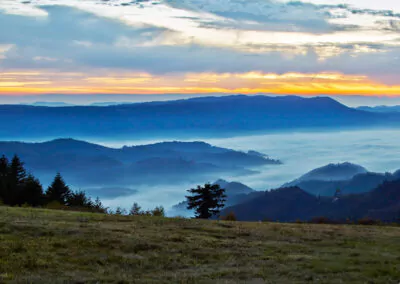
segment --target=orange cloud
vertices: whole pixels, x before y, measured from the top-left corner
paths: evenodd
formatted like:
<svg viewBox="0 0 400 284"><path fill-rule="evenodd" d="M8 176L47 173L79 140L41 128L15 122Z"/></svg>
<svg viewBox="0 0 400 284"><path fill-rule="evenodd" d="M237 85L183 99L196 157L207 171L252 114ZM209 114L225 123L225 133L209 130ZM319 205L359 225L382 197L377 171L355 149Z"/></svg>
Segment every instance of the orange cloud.
<svg viewBox="0 0 400 284"><path fill-rule="evenodd" d="M301 73L291 72L282 74L254 72L242 73L204 73L172 74L156 76L144 73L136 73L116 72L111 74L101 73L94 75L79 73L46 72L30 71L12 71L5 73L0 73L0 94L16 95L53 93L68 94L96 94L100 93L117 94L148 94L171 93L234 93L253 94L257 93L310 95L323 94L348 95L389 95L393 96L400 95L400 85L388 85L374 81L363 75L350 75L333 72L309 73Z"/></svg>

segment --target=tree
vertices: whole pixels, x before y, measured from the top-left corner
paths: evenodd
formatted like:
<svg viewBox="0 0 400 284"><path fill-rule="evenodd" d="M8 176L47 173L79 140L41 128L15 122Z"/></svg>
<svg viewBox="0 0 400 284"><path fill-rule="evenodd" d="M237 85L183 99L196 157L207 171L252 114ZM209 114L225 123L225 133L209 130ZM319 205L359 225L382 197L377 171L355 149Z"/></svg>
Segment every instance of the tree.
<svg viewBox="0 0 400 284"><path fill-rule="evenodd" d="M99 198L100 197L97 197L94 202L93 207L93 208L95 212L107 214L108 212L108 208L104 207L104 206Z"/></svg>
<svg viewBox="0 0 400 284"><path fill-rule="evenodd" d="M141 208L138 203L135 202L132 206L129 212L129 215L134 216L141 215L142 213Z"/></svg>
<svg viewBox="0 0 400 284"><path fill-rule="evenodd" d="M24 164L17 155L14 155L8 169L9 169L7 178L8 182L8 192L4 201L10 205L16 205L16 204L20 205L24 203L23 188L26 182L27 178L27 174L25 169Z"/></svg>
<svg viewBox="0 0 400 284"><path fill-rule="evenodd" d="M165 210L163 206L159 206L155 207L152 211L151 210L152 216L161 217L165 217Z"/></svg>
<svg viewBox="0 0 400 284"><path fill-rule="evenodd" d="M43 188L39 180L37 179L32 175L28 175L26 181L22 190L22 194L21 201L35 207L35 206L39 206L43 204L44 199Z"/></svg>
<svg viewBox="0 0 400 284"><path fill-rule="evenodd" d="M126 210L120 207L117 207L115 213L113 214L118 215L126 215Z"/></svg>
<svg viewBox="0 0 400 284"><path fill-rule="evenodd" d="M46 197L48 201L48 202L55 201L56 201L63 205L67 205L68 198L69 198L71 194L71 190L69 188L66 184L60 173L57 173L52 183L48 188L46 192Z"/></svg>
<svg viewBox="0 0 400 284"><path fill-rule="evenodd" d="M8 180L9 166L9 162L7 158L3 155L0 159L0 201L1 199L4 203L6 198L7 199L6 195L8 194Z"/></svg>
<svg viewBox="0 0 400 284"><path fill-rule="evenodd" d="M195 217L201 219L208 219L219 214L220 209L224 207L224 203L226 200L225 189L223 189L217 184L212 185L208 183L203 186L204 187L198 186L196 188L188 190L191 196L186 196L188 203L187 208L190 210L195 209Z"/></svg>
<svg viewBox="0 0 400 284"><path fill-rule="evenodd" d="M73 192L67 196L67 202L66 204L71 207L75 207L90 208L88 209L94 208L94 204L91 199L91 198L86 196L86 193L83 191L76 191L78 192Z"/></svg>

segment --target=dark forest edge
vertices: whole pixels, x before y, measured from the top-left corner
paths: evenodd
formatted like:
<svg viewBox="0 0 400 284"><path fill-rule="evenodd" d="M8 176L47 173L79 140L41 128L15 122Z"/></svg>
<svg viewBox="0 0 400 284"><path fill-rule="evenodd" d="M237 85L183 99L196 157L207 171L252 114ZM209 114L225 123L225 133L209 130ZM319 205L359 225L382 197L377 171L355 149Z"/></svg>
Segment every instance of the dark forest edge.
<svg viewBox="0 0 400 284"><path fill-rule="evenodd" d="M16 154L10 161L4 154L0 159L0 205L24 207L32 207L61 210L79 211L97 213L123 215L128 214L125 210L119 207L114 211L104 206L98 197L93 201L83 190L72 191L66 183L60 173L57 173L51 185L44 191L42 185L38 179L26 171L24 164ZM156 209L143 211L137 203L134 203L128 215L165 216L165 209L161 206L154 208Z"/></svg>

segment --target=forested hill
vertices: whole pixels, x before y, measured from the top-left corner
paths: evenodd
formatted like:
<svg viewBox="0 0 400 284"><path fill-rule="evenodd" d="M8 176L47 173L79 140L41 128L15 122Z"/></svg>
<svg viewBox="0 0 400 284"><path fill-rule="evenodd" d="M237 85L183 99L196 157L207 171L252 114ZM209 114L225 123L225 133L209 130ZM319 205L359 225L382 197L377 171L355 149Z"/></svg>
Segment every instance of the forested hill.
<svg viewBox="0 0 400 284"><path fill-rule="evenodd" d="M72 139L59 139L41 143L0 142L0 155L11 157L15 154L19 155L26 164L27 168L40 178L45 184L57 172L61 172L68 181L87 190L91 188L106 188L104 194L113 195L110 187L119 189L115 191L114 195L118 195L117 191L121 191L121 187L129 187L133 185L174 185L194 179L216 180L222 175L226 174L233 175L246 175L254 173L259 166L266 165L276 166L280 164L279 160L272 159L265 155L254 151L243 152L214 146L203 142L165 142L153 144L133 146L116 149Z"/></svg>

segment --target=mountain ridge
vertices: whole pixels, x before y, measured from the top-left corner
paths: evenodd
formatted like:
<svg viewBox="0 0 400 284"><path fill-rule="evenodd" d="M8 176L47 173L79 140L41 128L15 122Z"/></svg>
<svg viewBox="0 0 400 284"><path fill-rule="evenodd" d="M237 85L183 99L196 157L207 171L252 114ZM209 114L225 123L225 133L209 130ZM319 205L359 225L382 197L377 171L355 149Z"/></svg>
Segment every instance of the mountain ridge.
<svg viewBox="0 0 400 284"><path fill-rule="evenodd" d="M42 107L38 106L0 105L0 139L12 140L53 138L63 136L86 139L96 137L154 137L172 137L179 139L183 137L205 137L229 136L240 134L270 131L282 131L298 129L306 129L385 126L392 125L400 126L400 117L391 115L389 120L387 115L362 111L350 108L328 97L314 97L306 98L295 96L276 96L278 97L237 95L233 96L195 98L167 101L160 101L107 106ZM7 122L14 121L12 125Z"/></svg>

